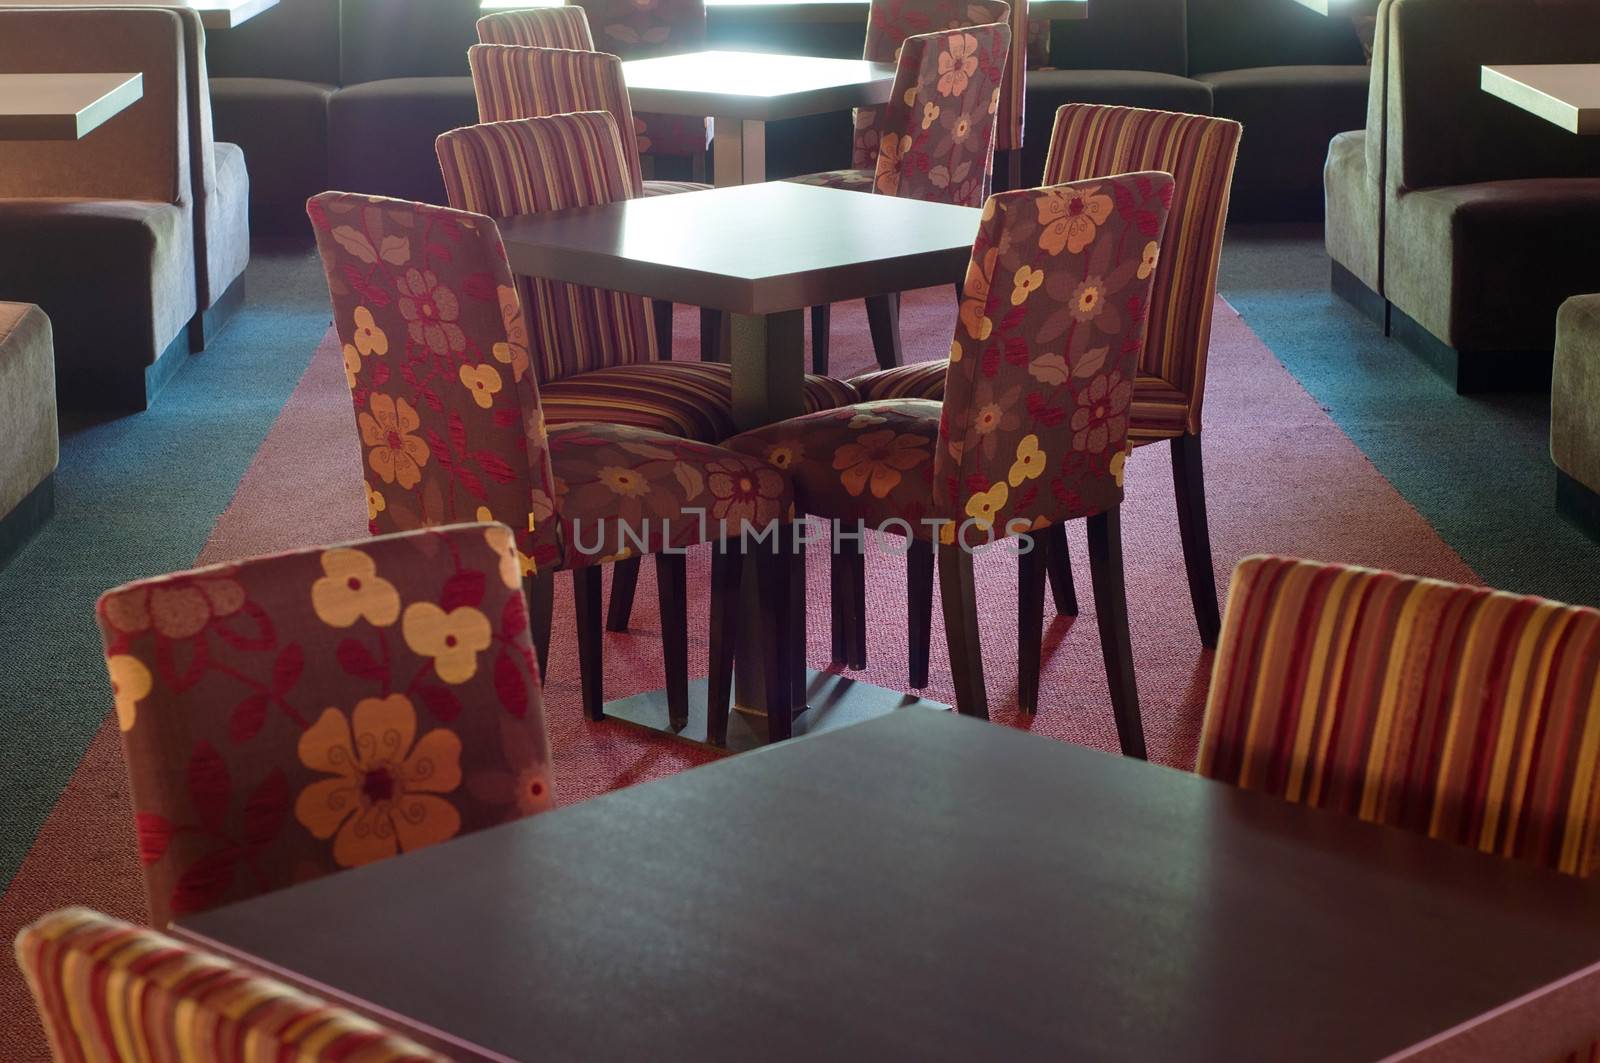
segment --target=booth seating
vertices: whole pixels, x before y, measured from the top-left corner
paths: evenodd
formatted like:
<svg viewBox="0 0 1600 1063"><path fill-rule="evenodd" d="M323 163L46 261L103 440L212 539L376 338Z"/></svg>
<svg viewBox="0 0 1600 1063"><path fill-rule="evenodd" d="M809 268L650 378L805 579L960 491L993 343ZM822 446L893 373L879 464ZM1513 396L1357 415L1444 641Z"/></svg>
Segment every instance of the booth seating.
<svg viewBox="0 0 1600 1063"><path fill-rule="evenodd" d="M1533 6L1521 0L1389 0L1383 27L1387 113L1382 127L1369 123L1362 165L1344 156L1354 150L1348 137L1335 144L1327 172L1329 202L1359 204L1368 197L1375 166L1385 181L1381 220L1374 223L1371 210L1339 210L1329 218L1328 246L1345 278L1379 281L1395 335L1435 367L1461 392L1543 387L1548 383L1558 307L1569 296L1600 290L1600 258L1593 253L1593 233L1600 229L1600 138L1579 137L1480 90L1482 63L1553 63L1590 61L1600 25L1600 8L1588 0L1551 0Z"/></svg>
<svg viewBox="0 0 1600 1063"><path fill-rule="evenodd" d="M57 387L64 403L130 410L145 409L189 352L188 326L197 312L194 218L183 21L173 11L142 8L80 9L0 9L0 69L16 72L85 71L141 71L144 98L79 142L9 142L0 159L0 298L37 304L53 321Z"/></svg>
<svg viewBox="0 0 1600 1063"><path fill-rule="evenodd" d="M47 522L54 509L54 474L59 458L54 359L50 319L35 305L0 302L0 525L0 568Z"/></svg>
<svg viewBox="0 0 1600 1063"><path fill-rule="evenodd" d="M1381 0L1374 20L1365 127L1337 134L1330 142L1324 167L1325 209L1325 245L1332 262L1332 285L1335 291L1387 328L1387 306L1383 296L1383 226L1385 209L1388 35L1387 20L1392 0Z"/></svg>
<svg viewBox="0 0 1600 1063"><path fill-rule="evenodd" d="M1557 470L1557 508L1596 539L1600 539L1600 293L1571 297L1561 307L1557 319L1552 386L1551 419L1551 455Z"/></svg>

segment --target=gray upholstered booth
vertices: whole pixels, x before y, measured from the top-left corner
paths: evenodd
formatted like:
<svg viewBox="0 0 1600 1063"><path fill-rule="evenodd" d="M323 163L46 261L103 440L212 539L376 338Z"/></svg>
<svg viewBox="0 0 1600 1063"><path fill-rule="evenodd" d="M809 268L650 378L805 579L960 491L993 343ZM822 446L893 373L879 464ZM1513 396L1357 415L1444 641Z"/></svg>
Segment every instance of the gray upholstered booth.
<svg viewBox="0 0 1600 1063"><path fill-rule="evenodd" d="M1551 455L1557 470L1557 508L1594 537L1600 540L1600 293L1572 297L1563 304L1558 314L1552 383Z"/></svg>
<svg viewBox="0 0 1600 1063"><path fill-rule="evenodd" d="M50 320L36 305L0 302L0 523L0 568L17 552L48 519L54 508L54 475L59 455L54 366Z"/></svg>

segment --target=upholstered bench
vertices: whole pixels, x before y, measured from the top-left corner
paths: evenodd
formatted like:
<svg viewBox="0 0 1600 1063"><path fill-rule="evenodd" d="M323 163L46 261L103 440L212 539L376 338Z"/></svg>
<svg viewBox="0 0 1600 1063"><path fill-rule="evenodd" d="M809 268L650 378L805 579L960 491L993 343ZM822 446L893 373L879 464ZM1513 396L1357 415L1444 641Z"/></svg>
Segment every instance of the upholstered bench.
<svg viewBox="0 0 1600 1063"><path fill-rule="evenodd" d="M1552 385L1551 455L1557 469L1557 508L1596 539L1600 539L1600 294L1572 296L1559 308Z"/></svg>
<svg viewBox="0 0 1600 1063"><path fill-rule="evenodd" d="M59 459L52 330L49 318L34 304L0 302L0 568L12 557L44 523L54 510L53 475Z"/></svg>

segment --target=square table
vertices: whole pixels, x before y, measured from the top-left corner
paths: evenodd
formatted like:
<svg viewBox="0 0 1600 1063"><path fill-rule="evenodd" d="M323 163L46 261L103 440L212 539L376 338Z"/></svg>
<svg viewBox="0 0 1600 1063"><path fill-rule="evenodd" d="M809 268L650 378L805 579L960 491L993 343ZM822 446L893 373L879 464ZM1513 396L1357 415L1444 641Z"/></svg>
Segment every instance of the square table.
<svg viewBox="0 0 1600 1063"><path fill-rule="evenodd" d="M794 23L858 23L864 26L870 9L870 0L706 0L709 22L715 23L720 15L755 16L761 21L775 24ZM1089 0L1031 0L1029 14L1052 20L1080 20L1088 18ZM482 0L481 10L492 11L532 7L561 6L561 0Z"/></svg>
<svg viewBox="0 0 1600 1063"><path fill-rule="evenodd" d="M80 140L106 121L139 101L143 95L142 73L50 73L0 74L0 140Z"/></svg>
<svg viewBox="0 0 1600 1063"><path fill-rule="evenodd" d="M811 306L959 282L964 278L981 210L780 181L707 190L501 220L500 228L513 272L724 311L725 345L732 361L734 416L741 430L803 414L804 312ZM920 702L914 697L831 674L809 673L804 703L781 707L795 734L820 730ZM706 737L704 681L692 688L690 722L683 732L670 729L664 692L651 692L606 705L606 715L701 743ZM736 703L743 711L731 714L727 749L739 751L767 741L760 716L767 712L752 663L760 658L748 643L740 648ZM793 659L804 660L804 625L794 632ZM742 625L741 635L749 638L754 625Z"/></svg>
<svg viewBox="0 0 1600 1063"><path fill-rule="evenodd" d="M1600 64L1549 64L1531 65L1482 66L1481 89L1575 134L1590 135L1600 134Z"/></svg>
<svg viewBox="0 0 1600 1063"><path fill-rule="evenodd" d="M276 6L279 0L0 0L0 6L35 7L46 6L99 7L107 6L186 7L197 11L205 28L209 30L231 29L240 25L259 14Z"/></svg>
<svg viewBox="0 0 1600 1063"><path fill-rule="evenodd" d="M1600 898L1593 883L1169 770L945 713L900 712L884 719L707 766L178 922L178 935L370 1013L463 1059L908 1060L1137 1060L1190 1061L1556 1060L1594 1034L1600 1004Z"/></svg>

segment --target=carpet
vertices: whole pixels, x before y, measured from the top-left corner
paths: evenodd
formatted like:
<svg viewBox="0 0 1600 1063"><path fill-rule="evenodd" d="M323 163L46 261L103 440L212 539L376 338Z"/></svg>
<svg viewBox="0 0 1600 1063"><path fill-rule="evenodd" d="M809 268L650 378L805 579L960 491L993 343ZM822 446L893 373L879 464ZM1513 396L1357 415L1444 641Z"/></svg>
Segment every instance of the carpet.
<svg viewBox="0 0 1600 1063"><path fill-rule="evenodd" d="M1274 552L1387 567L1473 583L1476 575L1383 476L1225 302L1218 301L1207 403L1206 466L1219 590L1237 559L1255 552ZM321 343L247 467L230 473L239 487L197 552L201 564L361 536L365 531L361 466L336 343ZM1166 448L1159 445L1138 450L1129 463L1123 521L1133 644L1151 759L1182 769L1192 763L1211 658L1199 645L1186 592ZM92 740L0 899L0 935L8 936L46 910L73 902L140 919L143 903L116 730L103 716L109 701L96 687L102 708ZM1039 715L1029 720L1015 710L1014 561L1001 549L978 557L984 656L991 707L999 723L1106 750L1116 749L1080 527L1071 536L1084 613L1074 621L1056 617L1046 629ZM580 709L570 596L562 579L546 695L557 773L557 797L565 803L695 766L709 754L615 724L587 722ZM903 687L906 647L903 569L893 558L869 555L869 614L874 625L867 682ZM653 574L645 565L632 633L606 636L606 694L614 698L661 685ZM902 316L908 359L936 357L946 352L955 311L947 288L908 295ZM845 375L871 365L863 309L858 303L834 309L834 371ZM827 568L820 553L810 563L809 658L815 668L828 664ZM0 1058L21 1061L47 1058L32 1021L0 1026ZM936 609L930 698L953 702L943 636ZM82 658L97 651L79 635L71 649L72 700L103 680ZM185 565L196 558L173 559L184 539L147 553L133 552L142 576ZM20 979L7 969L0 976L0 1012L21 1017L29 1006ZM706 602L691 601L691 667L705 671ZM679 351L695 349L695 315L685 309L675 323ZM708 560L703 550L690 556L690 587L706 586ZM136 543L158 533L149 527L128 531Z"/></svg>

